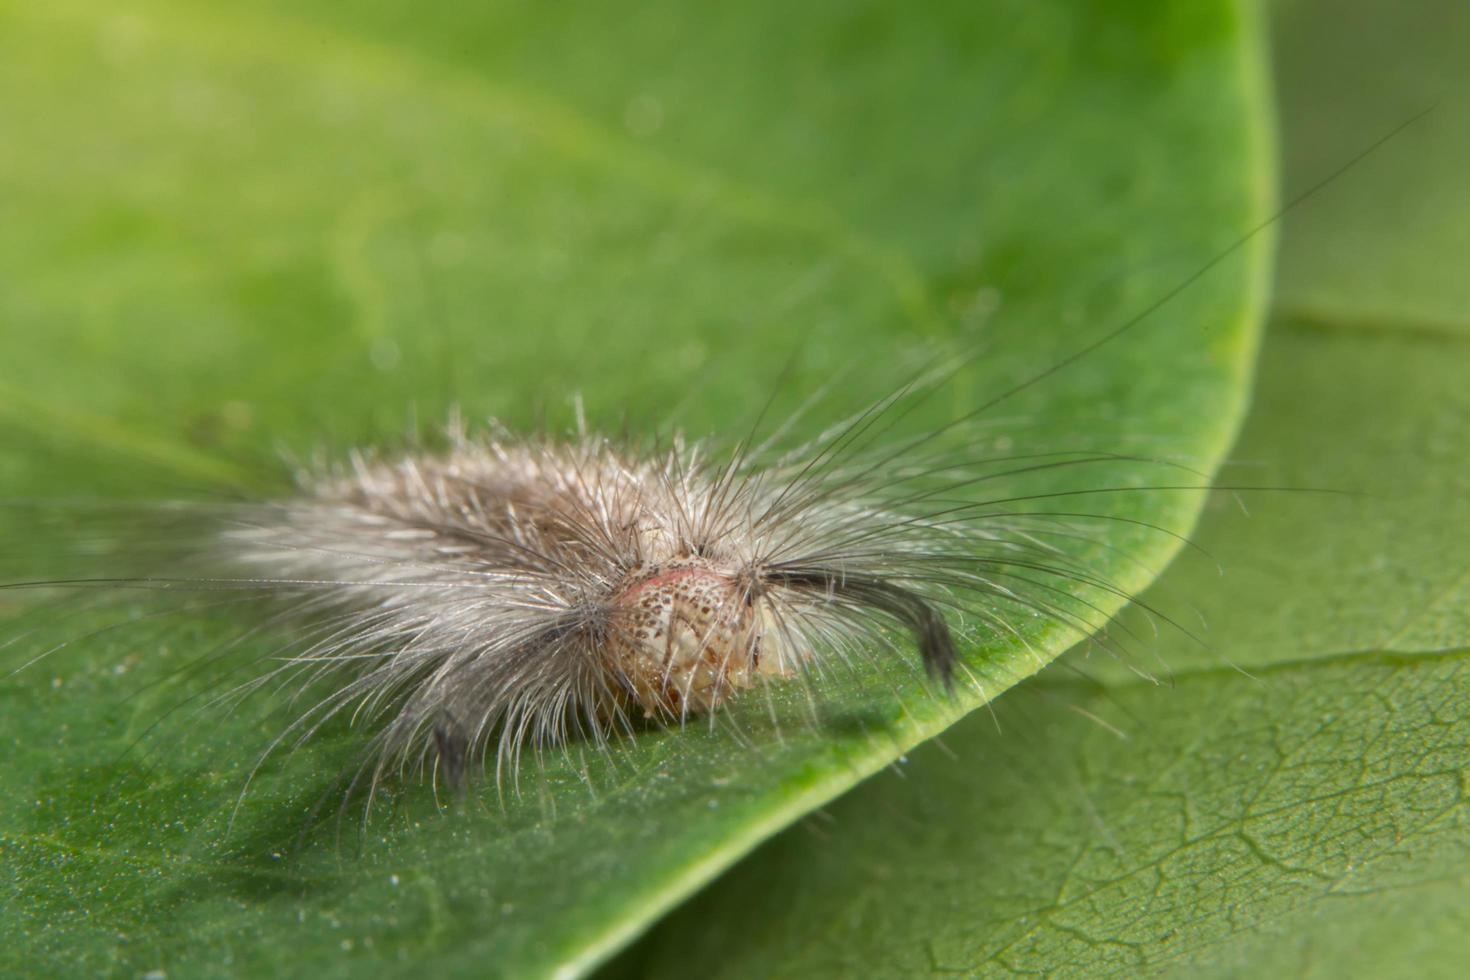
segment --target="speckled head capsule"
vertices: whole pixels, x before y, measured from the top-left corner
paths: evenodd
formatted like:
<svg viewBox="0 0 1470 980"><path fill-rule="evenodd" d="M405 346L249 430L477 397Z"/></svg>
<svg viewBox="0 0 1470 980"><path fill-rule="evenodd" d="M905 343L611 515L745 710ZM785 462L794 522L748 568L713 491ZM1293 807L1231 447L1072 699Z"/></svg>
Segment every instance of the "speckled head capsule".
<svg viewBox="0 0 1470 980"><path fill-rule="evenodd" d="M760 674L782 676L790 674L792 654L769 615L760 589L739 572L696 557L638 570L615 596L616 612L606 647L610 670L625 680L630 694L648 717L674 717L711 710L736 691L750 687Z"/></svg>

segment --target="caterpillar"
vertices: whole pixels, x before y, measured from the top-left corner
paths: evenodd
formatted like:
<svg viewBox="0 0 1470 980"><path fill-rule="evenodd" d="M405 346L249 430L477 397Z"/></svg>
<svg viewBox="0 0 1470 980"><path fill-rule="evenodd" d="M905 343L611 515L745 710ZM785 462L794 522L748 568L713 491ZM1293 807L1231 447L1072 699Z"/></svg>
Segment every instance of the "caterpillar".
<svg viewBox="0 0 1470 980"><path fill-rule="evenodd" d="M187 593L226 593L226 601L255 600L271 629L286 636L278 661L227 692L230 699L270 687L329 691L287 725L279 740L302 739L343 712L371 727L371 783L394 768L430 768L460 787L488 759L500 774L517 769L522 753L584 740L600 746L648 725L681 726L766 683L794 683L844 666L861 672L874 656L917 657L940 689L952 687L957 669L956 617L981 630L1006 631L1015 610L1065 621L1089 633L1088 603L1063 587L1119 591L1048 538L1077 536L1078 514L1023 509L1027 496L956 500L956 492L1033 473L1130 459L1105 451L997 452L972 419L953 422L969 449L923 450L942 433L929 431L893 442L884 427L937 389L944 374L930 372L810 440L780 449L790 419L758 446L744 441L725 451L677 436L649 443L578 432L562 439L519 438L490 423L476 430L452 418L442 448L387 454L358 451L344 464L301 466L295 494L276 500L174 505L171 531L144 510L144 530L169 545L152 569L93 583Z"/></svg>

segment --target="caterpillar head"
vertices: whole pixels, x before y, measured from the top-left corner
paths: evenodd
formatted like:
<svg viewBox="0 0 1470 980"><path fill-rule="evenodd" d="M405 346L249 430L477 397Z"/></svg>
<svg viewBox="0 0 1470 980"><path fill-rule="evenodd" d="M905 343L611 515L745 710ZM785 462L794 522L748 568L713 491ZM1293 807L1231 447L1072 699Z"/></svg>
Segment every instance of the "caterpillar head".
<svg viewBox="0 0 1470 980"><path fill-rule="evenodd" d="M701 558L690 558L640 570L614 596L614 620L605 650L612 670L647 716L679 717L716 708L729 694L752 685L760 674L789 675L794 654L776 626L763 592L738 571Z"/></svg>

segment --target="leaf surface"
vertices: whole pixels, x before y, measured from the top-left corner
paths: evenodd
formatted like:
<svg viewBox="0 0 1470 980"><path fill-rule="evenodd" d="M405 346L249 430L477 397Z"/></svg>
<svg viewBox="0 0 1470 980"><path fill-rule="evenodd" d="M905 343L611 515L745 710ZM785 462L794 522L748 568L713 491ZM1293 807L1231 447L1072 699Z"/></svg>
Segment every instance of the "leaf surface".
<svg viewBox="0 0 1470 980"><path fill-rule="evenodd" d="M422 5L82 4L64 0L0 8L0 101L5 117L0 312L0 486L9 499L188 497L221 485L279 490L278 446L299 455L398 441L412 416L495 415L513 427L566 430L579 392L592 425L641 429L675 416L688 431L739 439L774 389L783 412L844 369L840 410L800 423L804 435L888 393L928 357L984 354L905 420L916 432L939 426L1052 365L1157 300L1262 219L1270 203L1270 152L1256 28L1235 4L1192 0L1125 14L1064 2L931 5L916 10L748 4L698 14L683 4L432 9ZM976 633L965 658L976 679L951 700L933 694L910 662L824 680L815 718L796 689L743 707L718 727L647 733L603 756L579 746L547 757L508 791L440 809L429 786L403 785L362 834L311 830L310 811L355 759L362 732L335 729L250 771L291 712L214 704L231 660L276 652L237 617L199 602L160 616L144 601L118 607L4 592L8 657L37 662L4 681L0 831L8 877L0 972L148 972L196 976L384 972L519 976L582 973L757 843L1035 670L1076 638L1052 622L1022 621L1010 638ZM1245 409L1270 235L1257 237L1149 322L997 410L1016 451L1094 448L1175 458L1208 475ZM1197 492L1129 492L1094 503L1117 522L1069 547L1119 591L1093 597L1098 622L1151 579L1178 542L1143 525L1187 531L1201 503ZM9 521L5 579L31 578L52 556L22 519ZM1159 480L1119 460L1087 476L1135 487ZM1014 486L1047 493L1076 485L1052 472Z"/></svg>

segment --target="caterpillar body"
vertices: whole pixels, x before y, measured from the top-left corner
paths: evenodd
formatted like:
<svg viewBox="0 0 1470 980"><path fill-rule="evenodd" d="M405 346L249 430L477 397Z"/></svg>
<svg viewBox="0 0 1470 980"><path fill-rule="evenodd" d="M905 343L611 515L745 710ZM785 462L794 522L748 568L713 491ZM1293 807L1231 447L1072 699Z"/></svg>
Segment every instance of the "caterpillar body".
<svg viewBox="0 0 1470 980"><path fill-rule="evenodd" d="M648 725L681 725L764 683L821 675L839 664L858 669L872 656L912 656L941 687L950 685L958 668L953 619L1004 629L1006 605L1077 621L1056 580L1090 581L1062 550L1045 543L1045 514L1019 514L1005 502L956 504L944 494L1016 472L1117 459L1109 454L1059 452L999 457L982 443L938 463L915 452L929 437L865 451L858 437L904 399L897 393L811 442L779 452L743 444L724 453L676 438L661 446L584 434L551 441L518 439L493 426L478 434L453 421L446 449L383 457L357 453L346 466L304 470L298 494L279 501L209 507L202 587L246 591L277 607L272 619L296 636L279 663L242 686L244 692L296 675L309 683L331 678L327 693L282 735L302 737L343 711L374 722L373 783L392 767L431 767L455 783L489 760L500 771L517 766L521 753L585 739L597 744Z"/></svg>

